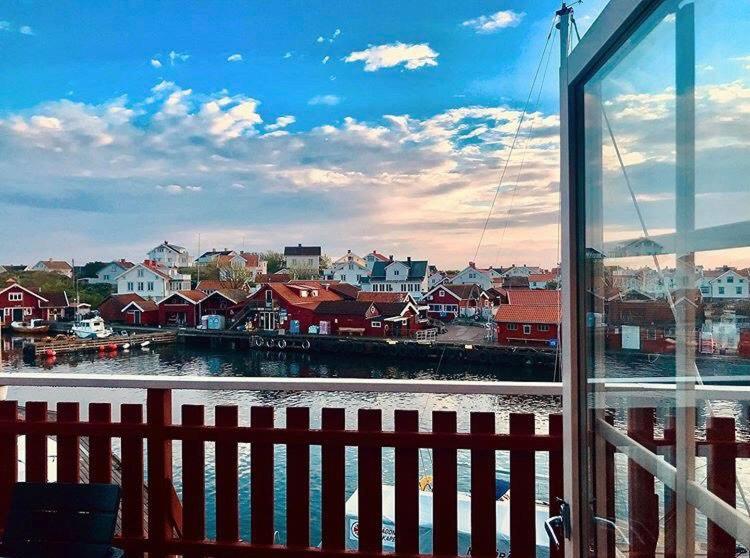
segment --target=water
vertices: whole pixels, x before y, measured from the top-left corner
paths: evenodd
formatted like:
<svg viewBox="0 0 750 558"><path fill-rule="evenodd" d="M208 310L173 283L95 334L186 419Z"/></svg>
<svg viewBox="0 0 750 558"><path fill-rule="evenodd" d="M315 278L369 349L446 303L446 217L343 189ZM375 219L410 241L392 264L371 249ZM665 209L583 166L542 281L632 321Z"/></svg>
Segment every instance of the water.
<svg viewBox="0 0 750 558"><path fill-rule="evenodd" d="M216 350L173 345L135 351L113 357L90 355L61 358L52 366L26 364L17 355L5 364L5 372L40 370L47 367L58 374L123 374L243 377L372 378L375 385L379 378L452 380L548 379L532 375L531 369L501 370L488 365L444 362L410 361L377 357ZM382 410L384 430L393 429L393 411L397 409L414 409L420 411L420 428L430 430L432 410L456 410L459 431L467 431L471 411L493 411L497 414L496 425L498 433L507 431L509 414L513 412L536 413L538 432L547 432L547 415L561 412L560 398L528 396L455 395L297 392L202 391L179 390L173 393L174 421L180 421L180 406L185 403L206 405L206 423L213 423L213 408L219 404L240 405L240 423L248 424L251 405L271 405L277 408L276 425L284 425L284 408L294 406L310 407L312 429L320 426L321 409L325 407L342 407L346 409L347 428L356 428L357 409L377 408ZM115 419L119 418L118 405L122 403L143 403L145 395L144 390L64 388L47 388L41 394L39 388L10 388L8 397L23 402L30 400L47 400L51 407L58 401L74 400L81 402L81 414L85 419L88 402L112 401ZM279 533L279 541L285 541L286 459L284 446L275 448L275 526ZM250 448L241 444L239 455L241 536L248 539L250 532ZM320 465L320 448L311 449L311 544L317 544L320 540ZM206 444L206 526L209 538L215 535L215 484L213 443ZM357 488L357 452L355 448L346 448L346 498ZM468 491L470 487L469 451L458 451L458 490ZM547 498L547 458L540 454L537 459L538 499ZM393 484L393 449L384 449L383 454L383 484ZM174 442L174 475L177 492L181 492L181 444ZM420 475L431 475L431 453L425 449L420 455ZM507 452L497 452L497 469L503 477L509 466Z"/></svg>

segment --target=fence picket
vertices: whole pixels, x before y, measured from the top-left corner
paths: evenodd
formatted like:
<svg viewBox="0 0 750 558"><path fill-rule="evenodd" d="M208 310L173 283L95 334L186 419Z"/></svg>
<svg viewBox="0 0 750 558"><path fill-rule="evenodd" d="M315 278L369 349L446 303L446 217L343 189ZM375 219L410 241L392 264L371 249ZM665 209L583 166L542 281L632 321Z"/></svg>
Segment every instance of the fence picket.
<svg viewBox="0 0 750 558"><path fill-rule="evenodd" d="M358 496L359 550L365 552L382 552L382 448L378 446L364 445L358 448ZM358 414L358 428L365 438L367 433L378 432L382 430L382 417L380 409L359 409Z"/></svg>
<svg viewBox="0 0 750 558"><path fill-rule="evenodd" d="M229 441L221 441L215 443L216 493L216 533L217 541L226 542L236 542L239 538L238 503L238 443ZM217 427L236 427L238 423L238 406L216 406L215 411L215 423Z"/></svg>
<svg viewBox="0 0 750 558"><path fill-rule="evenodd" d="M5 521L10 504L11 496L14 484L17 482L18 474L18 454L17 435L12 432L5 432L0 429L0 525L5 525ZM18 424L18 406L16 401L0 401L0 421L7 421L11 424Z"/></svg>
<svg viewBox="0 0 750 558"><path fill-rule="evenodd" d="M121 448L122 462L122 536L126 539L141 539L144 535L144 441L142 436L138 434L122 436ZM143 406L136 404L122 404L121 409L121 420L123 424L136 426L143 424ZM128 549L128 557L133 556L143 557L143 552L134 553Z"/></svg>
<svg viewBox="0 0 750 558"><path fill-rule="evenodd" d="M198 440L183 440L182 445L182 500L183 538L187 540L202 541L205 537L205 442ZM204 428L205 414L203 405L182 405L182 424L186 426ZM184 558L198 558L200 554L186 554Z"/></svg>
<svg viewBox="0 0 750 558"><path fill-rule="evenodd" d="M251 537L253 544L270 545L274 543L274 447L272 443L261 443L257 442L252 444L251 453ZM251 427L256 428L272 429L274 425L274 409L270 407L256 407L251 407Z"/></svg>
<svg viewBox="0 0 750 558"><path fill-rule="evenodd" d="M709 490L731 506L736 507L736 484L737 480L735 438L735 419L731 417L709 417L707 428L707 439L709 443L707 466L707 484ZM717 525L709 520L707 526L707 558L733 558L736 554L736 543L734 539Z"/></svg>
<svg viewBox="0 0 750 558"><path fill-rule="evenodd" d="M440 448L434 450L433 479L433 552L438 555L452 556L457 554L457 451L453 449ZM455 433L457 424L456 413L452 411L433 411L433 431L437 433Z"/></svg>
<svg viewBox="0 0 750 558"><path fill-rule="evenodd" d="M310 540L310 447L305 444L288 444L287 449L286 479L287 545L294 547L308 547ZM293 407L287 409L287 429L307 431L310 425L310 415L309 408Z"/></svg>
<svg viewBox="0 0 750 558"><path fill-rule="evenodd" d="M535 520L535 463L534 452L529 450L515 450L510 452L510 480L512 488L512 497L510 507L510 538L511 556L534 556L536 551L535 544L536 537ZM535 431L535 418L533 414L511 413L510 418L510 434L533 436Z"/></svg>
<svg viewBox="0 0 750 558"><path fill-rule="evenodd" d="M419 465L418 456L419 448L395 448L395 522L399 527L396 531L396 552L407 554L417 554L419 550ZM419 420L418 411L404 410L396 410L394 414L395 432L419 432Z"/></svg>
<svg viewBox="0 0 750 558"><path fill-rule="evenodd" d="M497 554L496 533L495 478L495 452L491 450L475 449L471 451L471 522L472 526L471 539L472 556L494 558ZM470 428L472 434L495 434L495 413L475 412L470 415Z"/></svg>
<svg viewBox="0 0 750 558"><path fill-rule="evenodd" d="M80 481L79 465L80 459L80 450L79 437L75 434L76 428L76 424L79 420L79 404L76 402L62 402L57 404L57 422L70 423L69 434L61 434L57 436L57 476L58 482L77 483Z"/></svg>
<svg viewBox="0 0 750 558"><path fill-rule="evenodd" d="M89 481L92 483L110 483L112 480L112 450L111 437L106 435L89 436ZM89 406L89 422L96 424L100 424L107 425L111 423L111 405L108 403L91 403Z"/></svg>
<svg viewBox="0 0 750 558"><path fill-rule="evenodd" d="M48 447L47 436L43 434L30 434L26 436L26 456L25 470L27 482L47 482L48 478ZM47 422L47 402L28 402L25 409L26 417L26 422L33 423L43 423Z"/></svg>
<svg viewBox="0 0 750 558"><path fill-rule="evenodd" d="M322 472L322 550L343 550L345 545L345 527L344 523L345 515L345 446L337 444L326 444L321 448ZM323 408L322 413L322 429L336 431L345 429L345 410L340 408Z"/></svg>

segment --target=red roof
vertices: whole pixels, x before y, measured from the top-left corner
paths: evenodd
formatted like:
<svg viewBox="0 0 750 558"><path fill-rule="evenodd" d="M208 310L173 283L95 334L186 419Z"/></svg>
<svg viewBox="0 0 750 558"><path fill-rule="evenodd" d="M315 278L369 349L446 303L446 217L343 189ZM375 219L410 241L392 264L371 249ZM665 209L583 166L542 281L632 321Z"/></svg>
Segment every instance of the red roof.
<svg viewBox="0 0 750 558"><path fill-rule="evenodd" d="M140 311L147 312L154 311L158 310L158 305L152 300L134 300L124 306L121 312L125 312L129 307L133 306L137 307Z"/></svg>
<svg viewBox="0 0 750 558"><path fill-rule="evenodd" d="M241 253L240 255L246 262L246 267L258 267L260 259L258 254L250 253Z"/></svg>
<svg viewBox="0 0 750 558"><path fill-rule="evenodd" d="M299 282L285 283L272 283L265 283L262 288L250 298L257 299L265 296L264 292L266 287L272 289L274 293L291 304L316 304L323 301L331 301L344 299L341 295L318 284L300 284ZM309 293L305 296L301 296L303 292ZM311 291L316 290L315 296ZM317 283L309 281L303 283Z"/></svg>
<svg viewBox="0 0 750 558"><path fill-rule="evenodd" d="M498 307L494 317L497 322L514 323L524 323L529 324L533 323L542 324L558 324L560 321L560 310L559 306L549 305L535 305L505 304Z"/></svg>
<svg viewBox="0 0 750 558"><path fill-rule="evenodd" d="M508 305L541 306L560 306L560 290L526 289L511 289L507 291L509 301Z"/></svg>
<svg viewBox="0 0 750 558"><path fill-rule="evenodd" d="M271 274L259 274L256 278L256 283L284 283L288 282L292 279L291 275L283 273L273 273Z"/></svg>
<svg viewBox="0 0 750 558"><path fill-rule="evenodd" d="M410 296L409 293L401 292L370 292L360 291L357 295L357 300L362 301L371 301L383 303L391 303L404 302L408 301Z"/></svg>
<svg viewBox="0 0 750 558"><path fill-rule="evenodd" d="M205 291L211 291L229 289L233 289L234 282L217 280L213 280L202 280L196 285L196 290Z"/></svg>
<svg viewBox="0 0 750 558"><path fill-rule="evenodd" d="M206 298L208 296L203 291L195 290L181 290L173 293L159 302L160 304L171 298L175 296L180 296L185 299L194 304L196 304Z"/></svg>
<svg viewBox="0 0 750 558"><path fill-rule="evenodd" d="M54 260L51 259L47 260L43 260L42 262L47 269L61 271L70 271L72 268L70 264L66 261Z"/></svg>
<svg viewBox="0 0 750 558"><path fill-rule="evenodd" d="M547 282L556 281L557 277L555 273L549 272L548 273L534 274L529 274L529 282Z"/></svg>
<svg viewBox="0 0 750 558"><path fill-rule="evenodd" d="M371 254L377 259L381 261L389 261L389 258L386 256L382 254L377 252L378 251L373 250Z"/></svg>

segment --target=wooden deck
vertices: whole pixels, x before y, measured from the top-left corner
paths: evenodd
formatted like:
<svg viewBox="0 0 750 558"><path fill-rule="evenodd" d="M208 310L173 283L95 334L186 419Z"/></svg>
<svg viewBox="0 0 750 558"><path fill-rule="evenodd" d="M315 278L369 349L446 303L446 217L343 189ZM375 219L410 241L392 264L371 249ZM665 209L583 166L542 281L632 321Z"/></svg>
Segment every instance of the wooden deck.
<svg viewBox="0 0 750 558"><path fill-rule="evenodd" d="M131 348L140 347L143 343L154 344L160 344L173 343L176 339L177 335L175 331L154 332L140 333L129 335L115 335L102 339L80 339L73 336L60 334L55 337L48 337L38 340L24 348L24 353L30 356L38 357L43 356L56 356L64 354L83 352L112 351L119 351L124 349L126 344Z"/></svg>

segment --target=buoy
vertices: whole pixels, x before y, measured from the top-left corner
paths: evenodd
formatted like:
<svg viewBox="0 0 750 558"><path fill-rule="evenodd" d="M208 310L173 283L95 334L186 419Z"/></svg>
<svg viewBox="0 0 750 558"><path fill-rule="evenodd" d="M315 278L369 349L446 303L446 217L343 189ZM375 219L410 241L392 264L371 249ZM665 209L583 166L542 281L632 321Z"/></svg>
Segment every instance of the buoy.
<svg viewBox="0 0 750 558"><path fill-rule="evenodd" d="M309 340L304 340L301 345L301 346L304 350L308 350L310 348L310 344Z"/></svg>
<svg viewBox="0 0 750 558"><path fill-rule="evenodd" d="M277 347L281 349L282 349L286 348L287 344L286 340L282 339L277 342Z"/></svg>
<svg viewBox="0 0 750 558"><path fill-rule="evenodd" d="M117 351L118 348L116 344L112 343L106 346L109 351Z"/></svg>
<svg viewBox="0 0 750 558"><path fill-rule="evenodd" d="M56 351L53 349L48 348L48 349L45 350L45 356L48 357L56 357Z"/></svg>
<svg viewBox="0 0 750 558"><path fill-rule="evenodd" d="M101 345L99 346L98 347L98 351L101 352L105 352L107 347L106 345Z"/></svg>
<svg viewBox="0 0 750 558"><path fill-rule="evenodd" d="M150 345L150 341L145 341L140 344L141 348L144 348Z"/></svg>
<svg viewBox="0 0 750 558"><path fill-rule="evenodd" d="M270 339L266 342L266 346L269 348L273 348L275 344L273 340L271 339Z"/></svg>
<svg viewBox="0 0 750 558"><path fill-rule="evenodd" d="M253 339L253 343L256 347L260 347L263 345L263 341L261 337L255 336Z"/></svg>

